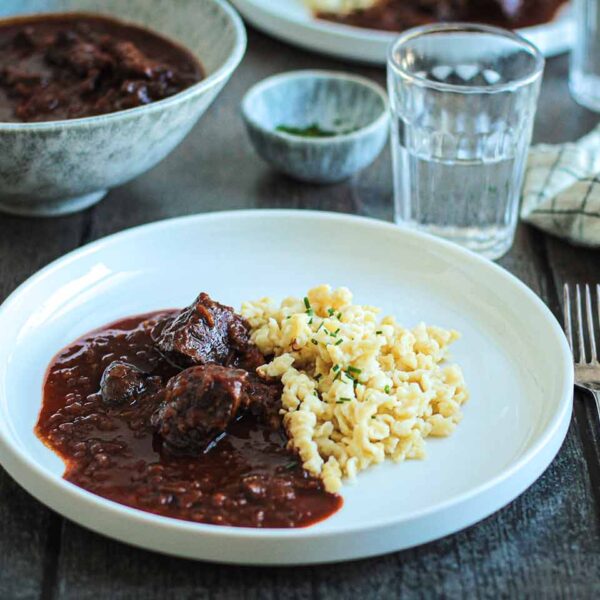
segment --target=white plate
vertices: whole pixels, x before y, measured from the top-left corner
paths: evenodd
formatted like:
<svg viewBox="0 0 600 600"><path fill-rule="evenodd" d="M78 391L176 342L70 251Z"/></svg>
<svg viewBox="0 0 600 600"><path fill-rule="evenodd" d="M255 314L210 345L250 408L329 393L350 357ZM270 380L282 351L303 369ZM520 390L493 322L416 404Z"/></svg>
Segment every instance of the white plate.
<svg viewBox="0 0 600 600"><path fill-rule="evenodd" d="M521 282L494 264L446 242L379 221L319 212L254 210L180 218L136 228L95 242L54 262L18 288L0 309L0 460L8 472L35 497L68 518L103 534L146 548L193 558L249 564L299 564L353 559L397 550L435 539L477 522L515 498L544 471L562 444L570 420L573 377L569 351L559 326L545 305ZM358 302L379 305L408 325L423 320L463 332L452 357L462 366L473 397L464 409L464 420L450 438L427 440L427 460L381 465L360 475L356 484L343 488L344 507L329 519L307 529L269 530L245 529L197 524L156 516L102 499L61 479L63 464L33 433L41 401L41 388L46 366L57 351L87 331L124 316L188 303L203 289L220 301L238 306L243 299L303 293L308 287L323 282L351 287Z"/></svg>
<svg viewBox="0 0 600 600"><path fill-rule="evenodd" d="M310 50L346 59L385 65L387 56L387 50L392 41L397 38L398 34L338 24L315 18L302 0L231 0L247 21L257 28L277 38ZM562 10L556 19L550 23L518 30L518 32L535 44L546 57L554 56L570 49L574 36L574 25L568 10Z"/></svg>

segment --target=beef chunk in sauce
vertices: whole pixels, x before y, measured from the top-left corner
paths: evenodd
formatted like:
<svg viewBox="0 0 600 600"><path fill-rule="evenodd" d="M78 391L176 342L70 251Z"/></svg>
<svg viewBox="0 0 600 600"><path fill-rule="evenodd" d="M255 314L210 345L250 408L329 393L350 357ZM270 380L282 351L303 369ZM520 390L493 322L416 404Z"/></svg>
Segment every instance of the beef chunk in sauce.
<svg viewBox="0 0 600 600"><path fill-rule="evenodd" d="M152 417L153 424L169 449L189 453L197 453L203 451L216 435L225 429L247 400L244 389L248 376L247 371L228 368L213 364L198 366L187 369L171 379L167 385L164 402Z"/></svg>
<svg viewBox="0 0 600 600"><path fill-rule="evenodd" d="M128 109L164 99L189 87L203 78L203 69L195 57L185 49L156 33L136 26L98 15L66 14L34 15L22 19L0 23L0 120L34 122L85 117Z"/></svg>
<svg viewBox="0 0 600 600"><path fill-rule="evenodd" d="M251 412L272 429L278 429L281 425L281 415L280 417L282 387L279 382L267 382L263 380L255 374L249 374L245 389L248 399L247 404Z"/></svg>
<svg viewBox="0 0 600 600"><path fill-rule="evenodd" d="M241 411L248 409L274 430L281 426L279 412L281 389L280 385L263 382L259 377L242 370L210 364L188 368L170 380L166 389L164 402L152 417L152 422L168 449L189 454L194 454L204 451L219 433L225 430Z"/></svg>
<svg viewBox="0 0 600 600"><path fill-rule="evenodd" d="M105 370L102 376L100 384L100 391L103 402L107 405L112 406L116 406L128 404L144 395L157 393L161 387L161 378L150 376L131 364L121 361L113 361Z"/></svg>
<svg viewBox="0 0 600 600"><path fill-rule="evenodd" d="M230 366L241 368L250 372L254 374L257 368L265 364L265 358L255 345L250 342L244 351L236 354Z"/></svg>
<svg viewBox="0 0 600 600"><path fill-rule="evenodd" d="M183 368L195 365L214 363L225 365L239 364L249 352L249 328L244 319L236 314L232 308L214 301L205 293L201 293L192 305L183 310L177 316L159 324L153 332L153 338L158 348L169 361Z"/></svg>

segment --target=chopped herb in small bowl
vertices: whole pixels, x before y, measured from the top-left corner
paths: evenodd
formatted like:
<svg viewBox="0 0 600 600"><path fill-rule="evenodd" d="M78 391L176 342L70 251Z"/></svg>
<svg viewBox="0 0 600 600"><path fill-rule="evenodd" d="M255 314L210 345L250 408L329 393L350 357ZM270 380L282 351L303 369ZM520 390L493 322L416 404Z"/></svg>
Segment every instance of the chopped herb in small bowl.
<svg viewBox="0 0 600 600"><path fill-rule="evenodd" d="M342 129L327 129L315 123L302 127L281 124L276 127L276 131L301 137L312 138L319 138L334 137L340 135L345 135L353 132L357 130L357 127Z"/></svg>

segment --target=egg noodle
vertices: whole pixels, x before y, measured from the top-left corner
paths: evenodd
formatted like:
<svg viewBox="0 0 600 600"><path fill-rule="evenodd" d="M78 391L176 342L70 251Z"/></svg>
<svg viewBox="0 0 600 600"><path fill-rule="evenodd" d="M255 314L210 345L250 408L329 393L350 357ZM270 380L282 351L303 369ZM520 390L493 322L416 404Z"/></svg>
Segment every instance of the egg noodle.
<svg viewBox="0 0 600 600"><path fill-rule="evenodd" d="M322 479L328 492L339 492L343 479L353 480L358 472L389 457L395 461L424 457L424 437L449 435L462 418L460 406L469 398L461 370L458 366L444 364L448 354L448 346L460 336L456 331L420 324L412 329L401 327L392 316L379 317L380 308L353 304L353 294L346 288L332 289L328 284L310 289L304 298L287 297L279 306L270 298L244 303L241 311L252 327L252 339L262 353L274 359L258 370L264 375L281 380L283 385L282 412L290 446L297 451L306 470Z"/></svg>

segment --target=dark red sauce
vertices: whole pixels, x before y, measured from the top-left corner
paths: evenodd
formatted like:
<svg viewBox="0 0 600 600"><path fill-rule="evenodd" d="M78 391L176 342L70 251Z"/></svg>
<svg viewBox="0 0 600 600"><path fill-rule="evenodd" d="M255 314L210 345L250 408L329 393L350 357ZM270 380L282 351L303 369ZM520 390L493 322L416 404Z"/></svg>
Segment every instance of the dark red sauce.
<svg viewBox="0 0 600 600"><path fill-rule="evenodd" d="M287 438L284 431L270 429L249 412L236 419L205 453L195 456L175 456L164 450L150 423L150 418L159 404L159 398L146 398L123 407L106 407L98 391L102 374L111 361L123 360L166 381L178 372L154 347L150 334L151 326L175 310L128 318L88 334L60 352L51 363L46 374L42 407L36 429L37 436L65 461L65 479L95 494L131 507L165 516L203 523L252 527L301 527L315 523L329 516L341 507L342 498L324 491L321 481L307 474L299 465L296 455L286 449Z"/></svg>
<svg viewBox="0 0 600 600"><path fill-rule="evenodd" d="M66 13L29 16L0 21L0 121L34 122L77 118L114 112L154 102L176 94L204 78L204 73L199 61L187 50L174 42L146 29L98 15Z"/></svg>
<svg viewBox="0 0 600 600"><path fill-rule="evenodd" d="M43 402L36 430L38 437L64 460L66 467L64 479L103 497L128 506L168 517L210 524L255 527L303 527L322 520L338 510L342 504L341 497L325 492L321 481L309 475L301 468L295 455L286 448L287 439L284 431L267 427L248 411L232 422L207 450L198 456L176 456L164 450L150 423L150 418L158 406L159 399L150 397L136 400L123 407L111 407L104 404L98 391L103 372L112 361L123 360L166 381L179 371L154 348L150 333L151 325L175 310L128 318L88 334L60 352L49 365L43 391Z"/></svg>
<svg viewBox="0 0 600 600"><path fill-rule="evenodd" d="M327 13L319 13L319 18L359 27L392 31L400 31L413 27L432 23L454 21L483 23L513 29L537 25L551 21L555 16L559 8L565 4L567 0L492 0L382 0L370 9L358 10L346 15Z"/></svg>

